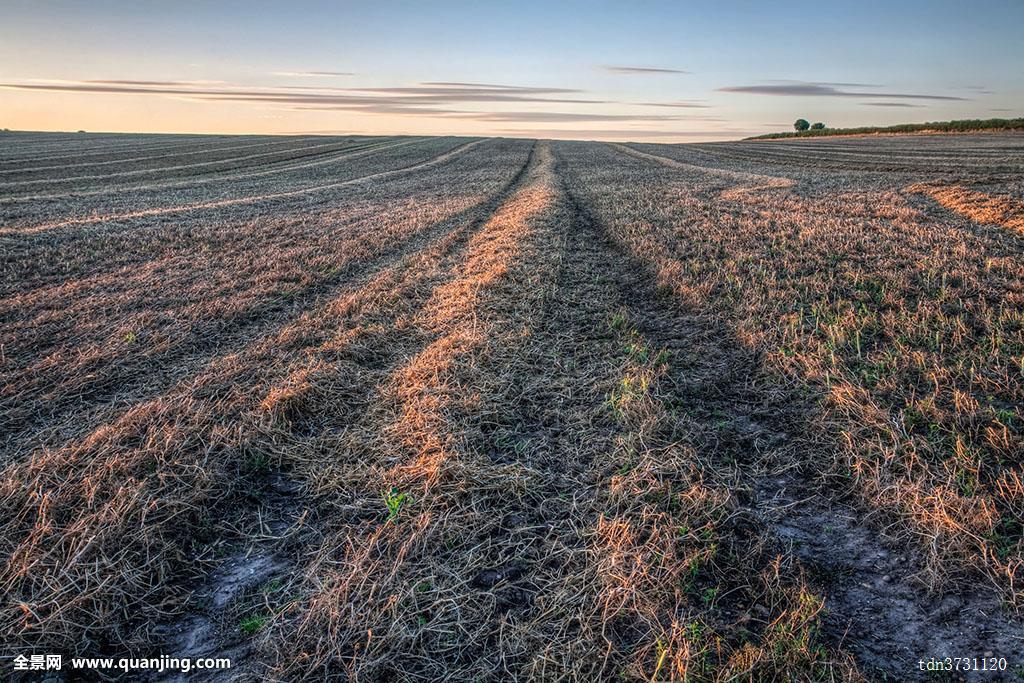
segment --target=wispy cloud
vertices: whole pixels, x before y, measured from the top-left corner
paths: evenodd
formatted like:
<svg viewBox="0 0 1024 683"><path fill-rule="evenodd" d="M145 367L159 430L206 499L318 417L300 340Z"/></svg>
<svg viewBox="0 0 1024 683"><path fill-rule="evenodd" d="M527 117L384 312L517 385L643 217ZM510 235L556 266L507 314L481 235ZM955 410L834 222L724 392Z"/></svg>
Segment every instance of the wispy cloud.
<svg viewBox="0 0 1024 683"><path fill-rule="evenodd" d="M65 81L42 83L38 82L0 83L0 88L6 89L60 92L74 92L100 94L199 94L229 92L221 89L214 89L182 81L140 81L128 83L115 81Z"/></svg>
<svg viewBox="0 0 1024 683"><path fill-rule="evenodd" d="M642 106L670 108L699 109L710 108L710 106L701 100L684 100L686 101L666 102L638 102L633 104Z"/></svg>
<svg viewBox="0 0 1024 683"><path fill-rule="evenodd" d="M395 113L405 110L417 113L460 103L549 103L604 104L602 100L561 96L581 92L575 89L462 83L455 84L427 83L404 87L360 88L323 88L207 86L178 81L101 81L39 82L0 83L0 88L8 89L99 94L175 96L208 101L256 102L282 105L311 106L326 109L383 111Z"/></svg>
<svg viewBox="0 0 1024 683"><path fill-rule="evenodd" d="M129 81L125 80L87 81L0 83L0 89L9 89L101 95L124 95L171 98L205 102L249 103L288 111L334 111L368 115L389 115L445 118L486 123L529 123L631 122L640 124L684 119L678 115L637 115L579 111L579 105L605 105L606 101L581 97L582 91L570 88L455 82L429 82L407 86L348 88L317 86L244 87L226 84L207 84L185 81ZM574 105L574 112L559 111L557 107L566 103ZM501 111L522 104L532 105L530 112L517 109ZM553 110L535 109L549 106Z"/></svg>
<svg viewBox="0 0 1024 683"><path fill-rule="evenodd" d="M541 93L571 93L582 92L577 89L544 87L522 86L507 85L483 83L459 82L440 81L438 82L424 82L415 87L436 87L466 89L482 89L502 91Z"/></svg>
<svg viewBox="0 0 1024 683"><path fill-rule="evenodd" d="M913 104L900 102L866 102L861 104L861 106L881 107L892 108L922 108L926 105Z"/></svg>
<svg viewBox="0 0 1024 683"><path fill-rule="evenodd" d="M482 121L505 122L640 122L686 120L688 117L676 116L637 116L633 115L577 113L573 112L535 112L514 111L510 112L490 112L486 113L464 112L466 117Z"/></svg>
<svg viewBox="0 0 1024 683"><path fill-rule="evenodd" d="M782 96L835 97L874 97L892 99L932 100L937 101L964 101L968 98L942 95L907 93L861 92L841 89L835 85L816 82L786 82L768 84L741 86L728 86L717 89L722 92ZM845 87L855 87L850 85Z"/></svg>
<svg viewBox="0 0 1024 683"><path fill-rule="evenodd" d="M176 81L107 79L80 81L87 84L117 86L154 87L196 87L219 86L227 85L225 81L209 80L180 80ZM50 81L54 83L66 83L73 84L77 82L73 81Z"/></svg>
<svg viewBox="0 0 1024 683"><path fill-rule="evenodd" d="M576 124L585 129L589 125L618 124L635 128L603 128L598 135L618 137L680 136L699 137L700 133L666 130L652 133L648 128L684 127L686 122L724 122L717 116L703 113L708 106L698 101L654 102L647 105L661 109L623 111L622 103L587 98L584 91L572 88L441 81L402 86L377 87L273 86L262 87L188 81L83 80L55 82L0 82L0 89L10 89L49 92L172 98L215 103L247 103L284 111L334 111L370 115L431 117L487 124L520 124L527 126L554 124ZM711 134L718 137L728 136L729 132L717 131ZM617 109L607 108L601 105L616 105ZM596 105L587 109L580 105Z"/></svg>
<svg viewBox="0 0 1024 683"><path fill-rule="evenodd" d="M653 75L676 74L690 74L691 72L683 70L664 68L636 66L610 65L606 65L600 68L606 71L613 73L627 75Z"/></svg>
<svg viewBox="0 0 1024 683"><path fill-rule="evenodd" d="M600 100L559 97L552 96L581 93L582 91L574 89L545 87L511 86L465 83L423 83L414 86L365 88L353 88L351 92L369 93L392 97L413 97L422 102L433 100L441 102L526 102L530 101L543 102L583 103L593 104L606 102Z"/></svg>
<svg viewBox="0 0 1024 683"><path fill-rule="evenodd" d="M242 101L276 105L283 109L295 111L320 111L349 112L361 114L376 114L430 116L437 117L464 114L465 110L418 106L407 103L393 103L383 99L369 98L362 100L355 98L347 101L330 104L323 104L315 101L311 102L274 100L265 100L254 98L247 98Z"/></svg>
<svg viewBox="0 0 1024 683"><path fill-rule="evenodd" d="M884 86L881 84L874 83L840 82L815 81L813 83L817 85L839 87L866 88L877 88ZM764 82L772 84L805 84L809 82L799 80L789 79L768 79Z"/></svg>
<svg viewBox="0 0 1024 683"><path fill-rule="evenodd" d="M315 77L341 77L355 75L351 72L333 71L302 71L283 70L271 72L271 75L279 76L304 78Z"/></svg>

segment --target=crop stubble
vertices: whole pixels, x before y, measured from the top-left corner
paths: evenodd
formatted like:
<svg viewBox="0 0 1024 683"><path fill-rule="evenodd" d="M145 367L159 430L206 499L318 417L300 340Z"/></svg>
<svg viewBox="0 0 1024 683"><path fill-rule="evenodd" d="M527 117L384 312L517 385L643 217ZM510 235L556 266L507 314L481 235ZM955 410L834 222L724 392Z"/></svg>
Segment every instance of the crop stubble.
<svg viewBox="0 0 1024 683"><path fill-rule="evenodd" d="M483 678L760 680L913 677L918 657L1019 652L1022 553L1021 390L1024 369L1020 213L1024 146L1016 135L795 141L680 146L447 139L236 139L18 136L2 151L3 349L0 633L18 651L230 653L239 676L430 680Z"/></svg>

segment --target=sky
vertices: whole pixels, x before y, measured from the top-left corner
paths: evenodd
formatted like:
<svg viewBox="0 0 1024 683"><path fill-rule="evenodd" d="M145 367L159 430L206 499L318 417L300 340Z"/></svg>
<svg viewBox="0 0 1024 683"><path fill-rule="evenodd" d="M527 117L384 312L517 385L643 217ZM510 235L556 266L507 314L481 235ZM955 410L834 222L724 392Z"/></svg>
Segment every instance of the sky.
<svg viewBox="0 0 1024 683"><path fill-rule="evenodd" d="M495 2L291 1L0 0L0 129L140 132L476 135L675 142L721 140L790 129L796 117L837 127L974 118L1024 117L1024 0L907 0L839 2L537 1Z"/></svg>

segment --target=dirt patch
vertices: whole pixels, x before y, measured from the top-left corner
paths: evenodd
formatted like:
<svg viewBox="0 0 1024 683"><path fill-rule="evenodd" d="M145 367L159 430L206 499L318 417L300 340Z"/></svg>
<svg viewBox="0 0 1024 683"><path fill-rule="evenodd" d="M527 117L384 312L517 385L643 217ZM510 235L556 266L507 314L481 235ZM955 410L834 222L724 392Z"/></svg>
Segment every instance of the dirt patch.
<svg viewBox="0 0 1024 683"><path fill-rule="evenodd" d="M919 660L950 657L1006 657L1011 672L1023 664L1020 653L1024 647L1024 624L999 600L994 588L951 587L933 593L918 575L921 564L904 545L888 538L855 508L840 501L826 499L798 477L783 475L762 479L757 486L757 514L792 554L813 570L814 580L826 594L825 632L828 640L853 652L866 671L886 680L914 680L927 677L917 669ZM981 672L966 679L999 680L999 674Z"/></svg>

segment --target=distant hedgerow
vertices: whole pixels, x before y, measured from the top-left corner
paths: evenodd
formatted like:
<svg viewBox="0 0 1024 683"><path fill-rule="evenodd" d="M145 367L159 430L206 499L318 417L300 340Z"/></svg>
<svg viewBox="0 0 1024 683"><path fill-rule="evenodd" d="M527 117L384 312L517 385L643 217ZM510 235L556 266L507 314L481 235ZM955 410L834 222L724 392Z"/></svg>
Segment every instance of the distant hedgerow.
<svg viewBox="0 0 1024 683"><path fill-rule="evenodd" d="M1024 130L1024 118L1012 119L976 119L906 124L883 127L872 126L849 128L826 128L823 123L801 129L800 125L808 123L803 118L794 123L795 132L786 132L772 133L746 138L751 140L832 135L849 135L883 133L946 132L963 132L993 130Z"/></svg>

